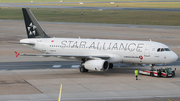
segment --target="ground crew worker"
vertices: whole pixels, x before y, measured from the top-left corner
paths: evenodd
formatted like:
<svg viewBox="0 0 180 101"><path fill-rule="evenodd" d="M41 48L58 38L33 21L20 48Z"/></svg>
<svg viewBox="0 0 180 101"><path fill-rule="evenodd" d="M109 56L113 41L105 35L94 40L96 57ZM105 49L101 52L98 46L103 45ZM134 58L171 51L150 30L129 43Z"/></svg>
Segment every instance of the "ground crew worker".
<svg viewBox="0 0 180 101"><path fill-rule="evenodd" d="M164 70L165 74L167 71L165 66L165 72Z"/></svg>
<svg viewBox="0 0 180 101"><path fill-rule="evenodd" d="M137 68L134 72L135 74L136 80L138 80L138 72Z"/></svg>

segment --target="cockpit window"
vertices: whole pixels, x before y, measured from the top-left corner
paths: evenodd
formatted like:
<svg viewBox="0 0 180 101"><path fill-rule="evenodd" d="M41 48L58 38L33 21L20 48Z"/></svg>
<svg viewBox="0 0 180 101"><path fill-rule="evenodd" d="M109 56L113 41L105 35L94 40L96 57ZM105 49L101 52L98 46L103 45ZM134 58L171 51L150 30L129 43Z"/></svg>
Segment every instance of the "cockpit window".
<svg viewBox="0 0 180 101"><path fill-rule="evenodd" d="M165 51L164 48L161 48L161 52Z"/></svg>
<svg viewBox="0 0 180 101"><path fill-rule="evenodd" d="M157 52L170 51L170 49L168 48L159 48L158 47Z"/></svg>
<svg viewBox="0 0 180 101"><path fill-rule="evenodd" d="M169 48L165 48L165 51L170 51L170 49Z"/></svg>

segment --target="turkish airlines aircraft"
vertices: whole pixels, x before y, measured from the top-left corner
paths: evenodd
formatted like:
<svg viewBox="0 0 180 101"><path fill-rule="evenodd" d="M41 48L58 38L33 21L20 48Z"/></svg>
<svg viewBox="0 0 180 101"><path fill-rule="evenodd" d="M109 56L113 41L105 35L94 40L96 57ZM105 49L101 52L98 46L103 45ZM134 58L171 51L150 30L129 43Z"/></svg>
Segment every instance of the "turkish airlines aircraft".
<svg viewBox="0 0 180 101"><path fill-rule="evenodd" d="M169 49L169 47L164 44L158 42L148 41L140 41L122 40L92 39L70 38L51 38L44 32L34 16L31 11L27 8L22 8L28 39L22 39L19 44L24 44L22 45L28 46L45 54L20 54L16 52L16 58L18 55L25 56L43 56L45 57L52 56L60 58L73 59L75 59L79 61L82 61L80 69L80 72L88 72L88 70L99 71L105 71L109 69L107 68L113 68L113 63L119 62L123 63L138 64L151 64L152 66L156 64L164 64L174 62L178 59L178 56L174 52Z"/></svg>

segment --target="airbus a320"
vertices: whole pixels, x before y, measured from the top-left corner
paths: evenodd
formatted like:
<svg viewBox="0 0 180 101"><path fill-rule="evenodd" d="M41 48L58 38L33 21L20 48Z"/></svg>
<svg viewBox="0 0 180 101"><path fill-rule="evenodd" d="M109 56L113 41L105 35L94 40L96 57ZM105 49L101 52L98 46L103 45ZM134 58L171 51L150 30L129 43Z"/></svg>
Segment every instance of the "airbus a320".
<svg viewBox="0 0 180 101"><path fill-rule="evenodd" d="M44 56L46 57L51 56L61 58L71 59L75 59L79 61L82 61L80 68L80 72L88 72L89 70L96 71L105 71L109 69L109 68L113 68L113 63L119 62L123 63L138 64L151 64L149 65L153 66L156 64L165 64L173 62L175 62L178 58L177 54L171 50L168 46L164 44L159 42L149 41L142 41L122 40L92 39L70 38L52 38L47 35L43 30L37 21L33 14L29 8L22 8L25 24L26 29L28 38L20 40L20 42L16 42L16 43L25 45L30 47L43 53L44 54L20 54L16 52L16 58L18 55L23 56Z"/></svg>

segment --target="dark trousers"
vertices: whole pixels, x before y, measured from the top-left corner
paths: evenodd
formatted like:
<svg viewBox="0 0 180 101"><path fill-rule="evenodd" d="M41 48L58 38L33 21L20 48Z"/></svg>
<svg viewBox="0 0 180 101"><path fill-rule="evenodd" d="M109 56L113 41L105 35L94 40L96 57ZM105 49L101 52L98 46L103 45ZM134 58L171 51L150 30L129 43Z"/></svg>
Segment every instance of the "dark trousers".
<svg viewBox="0 0 180 101"><path fill-rule="evenodd" d="M138 80L138 76L136 76L136 80Z"/></svg>

